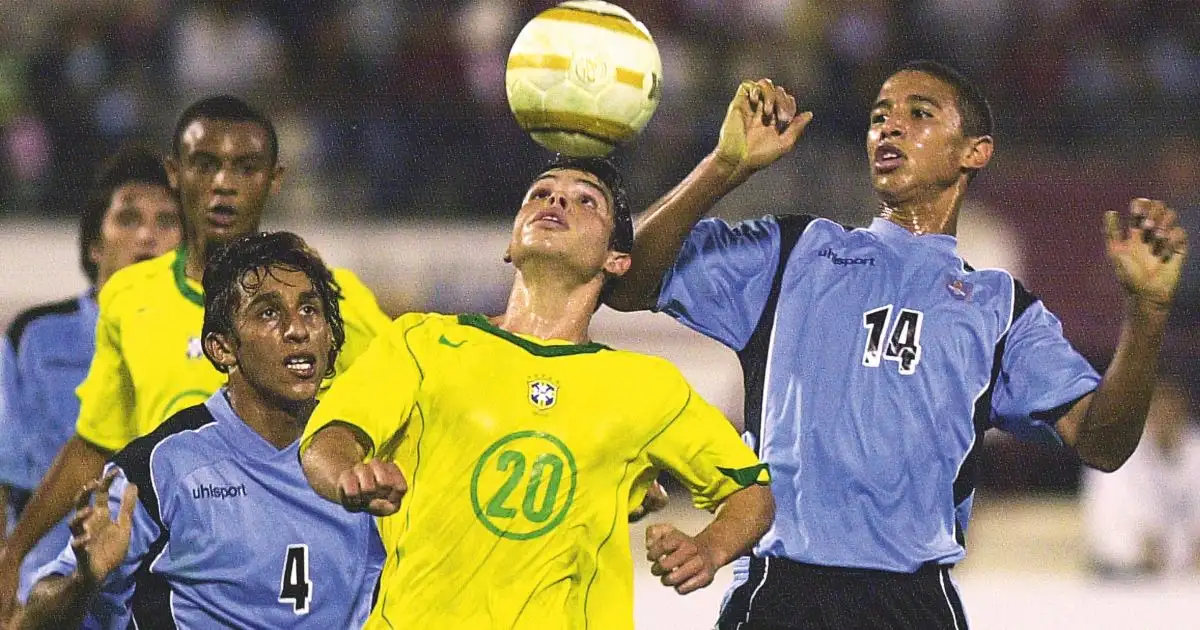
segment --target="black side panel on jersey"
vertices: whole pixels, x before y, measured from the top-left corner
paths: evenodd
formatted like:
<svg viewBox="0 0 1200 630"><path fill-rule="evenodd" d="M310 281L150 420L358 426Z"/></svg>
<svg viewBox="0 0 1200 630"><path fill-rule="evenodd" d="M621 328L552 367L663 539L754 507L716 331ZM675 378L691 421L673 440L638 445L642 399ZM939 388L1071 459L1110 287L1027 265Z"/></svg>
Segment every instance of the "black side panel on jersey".
<svg viewBox="0 0 1200 630"><path fill-rule="evenodd" d="M165 578L150 571L150 565L168 543L170 532L161 519L160 503L153 480L150 460L155 448L167 438L184 431L194 430L216 421L206 407L201 404L181 410L168 419L153 432L134 441L114 456L112 461L123 470L128 480L138 486L138 499L160 529L161 534L150 546L144 560L135 573L135 590L131 601L133 617L132 628L173 629L177 628L170 609L170 587Z"/></svg>
<svg viewBox="0 0 1200 630"><path fill-rule="evenodd" d="M790 255L801 236L814 217L807 215L783 215L776 219L780 229L780 245L779 258L769 294L757 325L748 342L737 354L742 367L745 393L744 418L745 429L756 437L755 452L759 451L758 444L761 428L763 401L766 383L765 379L769 349L783 278Z"/></svg>
<svg viewBox="0 0 1200 630"><path fill-rule="evenodd" d="M1008 334L1007 330L998 341L995 347L991 374L988 386L977 400L973 412L973 419L975 439L971 449L964 461L953 485L953 500L956 507L962 504L974 491L977 486L984 432L990 427L991 405L995 385L1000 373ZM1014 279L1014 293L1010 327L1038 298L1023 287L1020 282ZM962 524L956 521L955 536L958 543L965 546L965 536ZM973 268L964 263L965 270L973 272Z"/></svg>
<svg viewBox="0 0 1200 630"><path fill-rule="evenodd" d="M33 307L24 311L17 316L10 325L6 333L14 353L19 352L19 344L25 330L31 323L41 317L51 315L63 315L75 313L80 309L77 297L45 304Z"/></svg>

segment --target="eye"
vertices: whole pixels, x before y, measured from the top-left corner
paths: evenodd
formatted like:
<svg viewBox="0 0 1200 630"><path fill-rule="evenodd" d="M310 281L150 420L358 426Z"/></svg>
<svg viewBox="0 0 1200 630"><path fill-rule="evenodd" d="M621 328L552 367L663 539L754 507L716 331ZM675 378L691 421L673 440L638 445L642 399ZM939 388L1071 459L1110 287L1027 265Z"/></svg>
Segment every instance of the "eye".
<svg viewBox="0 0 1200 630"><path fill-rule="evenodd" d="M871 124L883 124L886 120L886 115L881 112L877 112L872 114L870 120Z"/></svg>
<svg viewBox="0 0 1200 630"><path fill-rule="evenodd" d="M218 168L218 162L215 160L207 156L200 156L193 159L192 164L193 169L203 173L210 173L215 172Z"/></svg>
<svg viewBox="0 0 1200 630"><path fill-rule="evenodd" d="M299 311L302 315L307 316L315 316L320 314L320 309L316 305L310 304L305 304L300 307Z"/></svg>
<svg viewBox="0 0 1200 630"><path fill-rule="evenodd" d="M597 208L597 201L595 197L591 195L584 194L579 197L579 202L583 205L590 208Z"/></svg>
<svg viewBox="0 0 1200 630"><path fill-rule="evenodd" d="M159 228L165 230L177 229L180 223L178 215L174 212L157 215L157 223Z"/></svg>
<svg viewBox="0 0 1200 630"><path fill-rule="evenodd" d="M932 113L924 109L914 108L912 111L912 117L919 119L931 119L934 117Z"/></svg>
<svg viewBox="0 0 1200 630"><path fill-rule="evenodd" d="M131 211L122 211L114 218L117 225L123 228L132 228L137 226L140 222L140 216L137 212Z"/></svg>
<svg viewBox="0 0 1200 630"><path fill-rule="evenodd" d="M260 319L269 320L275 319L278 315L278 311L273 307L265 307L259 314Z"/></svg>
<svg viewBox="0 0 1200 630"><path fill-rule="evenodd" d="M544 188L538 188L531 192L530 197L532 199L543 199L549 196L550 193L548 189Z"/></svg>

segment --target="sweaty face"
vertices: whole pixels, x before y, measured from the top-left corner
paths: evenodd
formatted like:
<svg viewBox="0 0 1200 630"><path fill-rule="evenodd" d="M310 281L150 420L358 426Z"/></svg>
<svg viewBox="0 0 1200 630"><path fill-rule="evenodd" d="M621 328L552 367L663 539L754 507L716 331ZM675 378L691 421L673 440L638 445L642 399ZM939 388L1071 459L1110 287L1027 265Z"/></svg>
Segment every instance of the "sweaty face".
<svg viewBox="0 0 1200 630"><path fill-rule="evenodd" d="M543 174L529 188L516 217L509 252L515 264L519 265L527 256L539 254L559 257L570 261L585 274L596 274L603 266L609 252L609 245L614 225L609 192L596 176L583 171L564 169L556 169Z"/></svg>
<svg viewBox="0 0 1200 630"><path fill-rule="evenodd" d="M278 187L280 169L271 162L270 139L266 129L257 123L204 119L197 119L186 127L181 134L177 169L174 176L189 226L196 234L197 240L226 242L257 229L267 199Z"/></svg>
<svg viewBox="0 0 1200 630"><path fill-rule="evenodd" d="M300 271L274 267L268 271L260 270L246 274L242 280L239 303L234 316L234 329L237 334L237 372L265 399L284 404L312 402L329 367L333 337L321 300L306 274Z"/></svg>
<svg viewBox="0 0 1200 630"><path fill-rule="evenodd" d="M928 74L914 71L902 71L892 76L883 84L871 113L866 145L875 190L884 201L895 202L908 200L925 192L943 189L953 184L962 173L963 160L970 145L969 139L963 136L961 114L958 108L955 91L950 85Z"/></svg>
<svg viewBox="0 0 1200 630"><path fill-rule="evenodd" d="M100 238L90 249L91 260L97 265L99 281L103 281L120 269L133 263L162 255L178 245L181 236L179 205L169 190L163 186L146 183L130 183L117 188L113 193L101 224Z"/></svg>

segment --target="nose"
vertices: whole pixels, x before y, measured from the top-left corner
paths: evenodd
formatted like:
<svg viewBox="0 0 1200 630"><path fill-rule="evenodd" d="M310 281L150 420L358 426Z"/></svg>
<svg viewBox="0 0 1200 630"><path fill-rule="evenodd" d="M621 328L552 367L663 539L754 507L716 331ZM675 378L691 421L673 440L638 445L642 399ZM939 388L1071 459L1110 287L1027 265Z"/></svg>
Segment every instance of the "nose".
<svg viewBox="0 0 1200 630"><path fill-rule="evenodd" d="M900 137L904 133L902 125L896 116L891 116L884 123L881 130L881 137L886 138Z"/></svg>
<svg viewBox="0 0 1200 630"><path fill-rule="evenodd" d="M145 247L153 247L156 241L157 234L152 221L142 221L135 232L135 238L137 245Z"/></svg>
<svg viewBox="0 0 1200 630"><path fill-rule="evenodd" d="M232 166L222 166L215 175L213 181L213 192L220 195L236 195L236 187L235 178Z"/></svg>
<svg viewBox="0 0 1200 630"><path fill-rule="evenodd" d="M302 342L308 339L310 333L304 318L295 313L291 313L287 315L287 319L284 323L284 338L289 341L296 342Z"/></svg>
<svg viewBox="0 0 1200 630"><path fill-rule="evenodd" d="M549 203L552 205L557 205L564 209L566 209L568 205L567 196L563 192L553 191L549 197Z"/></svg>

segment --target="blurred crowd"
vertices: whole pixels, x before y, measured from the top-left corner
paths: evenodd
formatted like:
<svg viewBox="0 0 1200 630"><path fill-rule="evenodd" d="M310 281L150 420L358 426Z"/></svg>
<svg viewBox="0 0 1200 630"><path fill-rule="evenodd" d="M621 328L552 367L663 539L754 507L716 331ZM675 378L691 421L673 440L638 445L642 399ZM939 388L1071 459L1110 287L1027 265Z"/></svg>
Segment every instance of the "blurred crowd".
<svg viewBox="0 0 1200 630"><path fill-rule="evenodd" d="M546 154L521 134L507 110L502 79L508 48L524 21L556 2L547 0L0 0L0 177L4 215L71 215L96 158L124 139L137 138L161 147L180 108L201 94L227 92L248 98L276 117L293 179L286 212L322 216L504 216L525 179ZM740 79L768 75L788 86L817 117L810 144L821 157L808 166L818 181L845 177L844 166L860 148L867 111L880 79L903 60L928 56L953 63L983 84L997 111L1004 147L1035 145L1079 155L1095 150L1123 150L1135 159L1147 156L1144 146L1181 132L1195 137L1197 127L1185 108L1200 98L1200 14L1192 0L627 0L620 2L651 28L664 59L666 93L658 114L626 158L640 173L634 200L660 193L711 147L726 103Z"/></svg>

